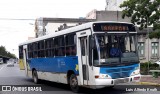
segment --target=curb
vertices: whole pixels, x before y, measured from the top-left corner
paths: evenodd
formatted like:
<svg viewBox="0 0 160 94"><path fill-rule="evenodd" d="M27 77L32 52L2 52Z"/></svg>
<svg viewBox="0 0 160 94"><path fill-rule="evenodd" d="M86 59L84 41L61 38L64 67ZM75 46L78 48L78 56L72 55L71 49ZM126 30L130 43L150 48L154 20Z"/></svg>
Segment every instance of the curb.
<svg viewBox="0 0 160 94"><path fill-rule="evenodd" d="M152 75L141 75L141 77L152 77Z"/></svg>
<svg viewBox="0 0 160 94"><path fill-rule="evenodd" d="M156 86L160 86L160 84L156 83L148 82L137 82L137 84L142 85L149 85Z"/></svg>

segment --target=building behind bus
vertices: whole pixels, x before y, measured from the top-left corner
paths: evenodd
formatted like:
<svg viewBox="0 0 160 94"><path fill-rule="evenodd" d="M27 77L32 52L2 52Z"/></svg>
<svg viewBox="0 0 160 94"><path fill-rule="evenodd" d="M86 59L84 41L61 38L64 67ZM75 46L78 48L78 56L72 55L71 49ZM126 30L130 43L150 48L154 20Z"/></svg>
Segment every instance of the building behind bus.
<svg viewBox="0 0 160 94"><path fill-rule="evenodd" d="M53 33L61 30L65 29L81 24L88 22L97 21L115 21L126 22L130 22L131 20L131 19L126 17L125 19L122 19L121 14L122 16L122 12L120 11L110 11L106 10L102 11L98 11L94 9L95 10L93 10L87 14L85 18L81 19L71 18L37 18L37 20L35 22L35 37L38 37ZM138 26L136 29L138 33L138 44L139 54L140 62L143 63L149 61L153 62L157 61L160 57L160 47L158 46L160 41L160 39L152 38L154 39L149 39L147 35L147 31L148 32L153 32L152 27L144 28L143 30L139 30ZM147 30L148 28L148 31Z"/></svg>

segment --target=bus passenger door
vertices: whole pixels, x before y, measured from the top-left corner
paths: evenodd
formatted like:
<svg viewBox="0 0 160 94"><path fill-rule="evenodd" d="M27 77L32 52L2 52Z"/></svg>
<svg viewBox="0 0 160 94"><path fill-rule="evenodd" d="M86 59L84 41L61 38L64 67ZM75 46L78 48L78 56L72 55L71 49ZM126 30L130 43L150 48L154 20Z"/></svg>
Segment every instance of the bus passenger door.
<svg viewBox="0 0 160 94"><path fill-rule="evenodd" d="M25 72L26 76L28 76L28 56L27 49L28 51L27 46L28 45L24 45L23 48L23 58L24 62L23 60L24 64Z"/></svg>
<svg viewBox="0 0 160 94"><path fill-rule="evenodd" d="M88 44L87 40L87 36L83 37L80 37L80 42L81 54L81 58L82 68L83 82L84 85L88 85L89 76L88 65L88 58L87 60L88 56L87 52L88 48L87 50L88 46L87 48L88 45L87 42Z"/></svg>
<svg viewBox="0 0 160 94"><path fill-rule="evenodd" d="M91 35L91 30L89 29L85 30L82 30L84 31L78 32L76 33L77 37L77 51L78 61L79 75L78 82L79 82L78 84L83 86L84 85L90 85L91 75L91 70L90 72L91 67L89 65L88 55L90 54L88 54L89 50L89 46L88 42L89 44L88 38L89 40L89 35Z"/></svg>

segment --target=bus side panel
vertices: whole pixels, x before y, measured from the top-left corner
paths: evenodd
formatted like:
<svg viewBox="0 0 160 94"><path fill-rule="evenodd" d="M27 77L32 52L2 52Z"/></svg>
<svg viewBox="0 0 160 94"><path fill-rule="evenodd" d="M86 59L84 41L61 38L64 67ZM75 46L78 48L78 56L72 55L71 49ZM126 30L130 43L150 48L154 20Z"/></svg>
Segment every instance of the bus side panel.
<svg viewBox="0 0 160 94"><path fill-rule="evenodd" d="M24 70L25 69L23 59L19 59L19 66L20 70Z"/></svg>
<svg viewBox="0 0 160 94"><path fill-rule="evenodd" d="M30 59L29 62L30 69L33 69L34 68L38 71L45 72L60 73L67 73L69 69L70 70L73 70L75 74L79 75L79 72L77 67L78 65L78 57L76 56L69 56L67 57L63 57L47 58L40 58Z"/></svg>
<svg viewBox="0 0 160 94"><path fill-rule="evenodd" d="M42 72L38 71L38 78L41 79L45 80L50 81L61 83L67 84L67 78L65 73L56 73L46 72Z"/></svg>

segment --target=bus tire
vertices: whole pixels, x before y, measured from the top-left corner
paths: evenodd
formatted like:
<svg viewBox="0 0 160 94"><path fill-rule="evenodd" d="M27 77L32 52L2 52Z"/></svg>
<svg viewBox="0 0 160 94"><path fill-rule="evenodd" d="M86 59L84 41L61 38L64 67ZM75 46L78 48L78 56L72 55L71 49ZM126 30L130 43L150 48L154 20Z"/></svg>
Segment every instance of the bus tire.
<svg viewBox="0 0 160 94"><path fill-rule="evenodd" d="M69 84L72 91L76 93L79 92L78 80L75 74L72 74L70 77Z"/></svg>
<svg viewBox="0 0 160 94"><path fill-rule="evenodd" d="M33 78L34 83L38 84L39 82L38 75L36 70L33 70L32 78Z"/></svg>

